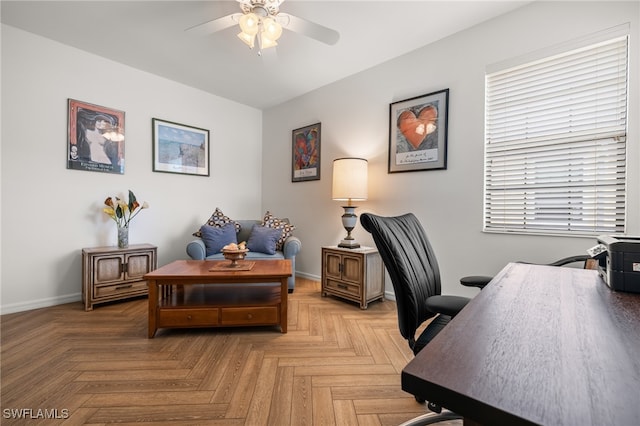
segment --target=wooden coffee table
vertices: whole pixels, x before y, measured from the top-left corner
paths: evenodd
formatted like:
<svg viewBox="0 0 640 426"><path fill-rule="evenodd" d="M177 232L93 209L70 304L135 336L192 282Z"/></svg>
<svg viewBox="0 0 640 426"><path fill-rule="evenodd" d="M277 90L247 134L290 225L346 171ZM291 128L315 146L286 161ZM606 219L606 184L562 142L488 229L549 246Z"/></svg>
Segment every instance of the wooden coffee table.
<svg viewBox="0 0 640 426"><path fill-rule="evenodd" d="M286 259L242 261L239 268L226 267L231 261L178 260L144 275L149 287L148 337L153 338L158 328L224 327L237 326L280 325L282 333L287 333L287 299L288 291L287 280L292 274L291 260Z"/></svg>

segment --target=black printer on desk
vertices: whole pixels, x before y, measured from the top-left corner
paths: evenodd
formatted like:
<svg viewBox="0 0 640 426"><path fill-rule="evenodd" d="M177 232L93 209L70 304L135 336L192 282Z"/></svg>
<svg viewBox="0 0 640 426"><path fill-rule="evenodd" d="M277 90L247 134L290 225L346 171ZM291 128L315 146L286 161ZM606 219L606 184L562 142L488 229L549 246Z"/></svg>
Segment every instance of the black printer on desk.
<svg viewBox="0 0 640 426"><path fill-rule="evenodd" d="M640 237L636 237L622 236L618 237L610 236L599 236L597 239L599 244L588 250L588 253L594 258L598 260L598 271L600 276L610 288L616 291L640 293Z"/></svg>

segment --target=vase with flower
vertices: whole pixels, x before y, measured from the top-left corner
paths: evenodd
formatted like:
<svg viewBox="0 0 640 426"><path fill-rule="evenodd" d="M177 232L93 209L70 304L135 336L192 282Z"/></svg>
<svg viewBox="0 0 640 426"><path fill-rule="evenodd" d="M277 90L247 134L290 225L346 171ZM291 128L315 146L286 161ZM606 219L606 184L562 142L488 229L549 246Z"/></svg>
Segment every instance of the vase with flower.
<svg viewBox="0 0 640 426"><path fill-rule="evenodd" d="M146 201L141 205L137 200L133 192L129 189L128 194L128 203L117 197L108 197L104 203L107 207L103 208L104 213L108 215L116 222L117 228L117 239L119 248L127 248L129 244L128 237L129 225L133 218L137 216L140 211L150 207Z"/></svg>

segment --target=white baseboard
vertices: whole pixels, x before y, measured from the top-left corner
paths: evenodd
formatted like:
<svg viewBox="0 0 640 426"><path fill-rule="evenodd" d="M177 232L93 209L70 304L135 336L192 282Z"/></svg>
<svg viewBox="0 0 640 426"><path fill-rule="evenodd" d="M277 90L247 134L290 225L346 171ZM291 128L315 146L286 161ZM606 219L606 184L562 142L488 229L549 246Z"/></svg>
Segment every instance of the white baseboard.
<svg viewBox="0 0 640 426"><path fill-rule="evenodd" d="M395 293L392 291L385 291L385 292L384 296L386 300L390 300L395 301Z"/></svg>
<svg viewBox="0 0 640 426"><path fill-rule="evenodd" d="M58 305L67 303L78 302L82 300L82 296L81 293L75 293L73 294L59 296L34 300L33 301L23 302L0 306L0 315L8 314L36 309Z"/></svg>
<svg viewBox="0 0 640 426"><path fill-rule="evenodd" d="M78 302L82 300L81 292L72 294L23 302L0 306L0 315L8 314L36 309L58 305L67 303ZM296 271L296 276L312 280L321 281L321 276ZM395 301L395 295L393 291L385 291L385 299Z"/></svg>
<svg viewBox="0 0 640 426"><path fill-rule="evenodd" d="M296 276L300 276L300 277L316 281L321 281L321 276L319 276L302 272L298 271L295 272Z"/></svg>

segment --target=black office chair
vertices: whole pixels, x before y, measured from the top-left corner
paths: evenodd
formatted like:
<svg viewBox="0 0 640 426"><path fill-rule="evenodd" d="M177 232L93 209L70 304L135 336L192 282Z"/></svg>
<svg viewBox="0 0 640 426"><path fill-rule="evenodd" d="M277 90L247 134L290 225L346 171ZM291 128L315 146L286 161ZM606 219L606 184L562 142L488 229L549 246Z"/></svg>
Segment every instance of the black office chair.
<svg viewBox="0 0 640 426"><path fill-rule="evenodd" d="M464 297L441 295L441 284L439 270L435 255L424 230L417 218L410 213L394 217L384 217L365 212L360 219L363 228L371 234L392 282L396 299L397 311L400 333L406 340L415 355L427 345L470 300ZM453 419L461 419L462 417L433 403L428 403L428 408L434 412L412 420L403 425L425 425ZM592 261L589 255L570 256L548 264L552 266L563 266L580 261L585 269L592 267ZM460 279L461 284L482 289L493 278L486 276L468 276ZM417 329L426 321L433 318L421 334L416 338ZM424 397L415 394L416 401L425 402Z"/></svg>
<svg viewBox="0 0 640 426"><path fill-rule="evenodd" d="M466 297L441 295L441 285L439 269L435 255L422 226L415 216L410 213L395 217L384 217L364 212L360 219L362 226L371 234L393 284L396 301L400 333L406 340L415 355L429 343L467 303L470 299ZM445 420L460 419L462 417L429 402L430 416L429 420L419 424L429 424ZM422 333L416 338L416 331L425 321L433 318ZM415 395L417 401L424 402L424 397Z"/></svg>

